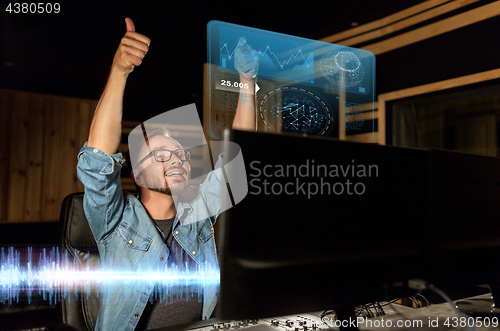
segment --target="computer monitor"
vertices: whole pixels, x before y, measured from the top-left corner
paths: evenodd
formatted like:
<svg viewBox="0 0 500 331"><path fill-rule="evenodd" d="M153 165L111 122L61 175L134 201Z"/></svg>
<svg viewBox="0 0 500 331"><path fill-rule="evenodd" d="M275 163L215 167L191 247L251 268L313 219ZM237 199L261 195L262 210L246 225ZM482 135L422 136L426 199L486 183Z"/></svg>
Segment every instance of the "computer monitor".
<svg viewBox="0 0 500 331"><path fill-rule="evenodd" d="M420 278L436 284L483 283L500 274L500 267L492 264L500 250L500 224L497 220L500 213L500 159L442 151L414 149L342 141L324 137L232 131L230 140L238 145L245 164L249 192L243 200L222 214L219 219L221 230L218 240L220 247L221 283L218 317L232 319L268 317L346 307L393 298L416 290L408 287L408 280ZM236 152L230 152L224 157L230 160ZM228 173L228 183L232 182L232 173Z"/></svg>

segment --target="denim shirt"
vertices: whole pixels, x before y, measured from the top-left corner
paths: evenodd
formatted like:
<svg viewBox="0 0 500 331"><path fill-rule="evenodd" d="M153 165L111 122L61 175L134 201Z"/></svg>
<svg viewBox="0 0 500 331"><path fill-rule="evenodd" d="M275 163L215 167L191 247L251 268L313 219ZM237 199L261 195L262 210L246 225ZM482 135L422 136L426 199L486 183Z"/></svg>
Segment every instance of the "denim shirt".
<svg viewBox="0 0 500 331"><path fill-rule="evenodd" d="M121 153L110 155L85 143L78 155L77 175L85 187L84 210L99 249L101 264L110 265L114 268L126 270L135 270L145 265L156 270L166 270L166 264L170 253L159 231L151 220L144 207L136 197L121 189L120 172L124 160ZM190 257L201 267L209 265L218 269L218 265L213 226L220 211L220 200L223 177L220 167L222 160L220 156L215 169L208 174L204 182L196 188L197 192L189 202L177 202L177 213L173 226L173 235L175 239ZM113 293L102 298L95 330L134 330L151 295L154 285L134 286L119 285ZM206 284L203 288L203 300L202 319L210 318L217 302L218 284Z"/></svg>

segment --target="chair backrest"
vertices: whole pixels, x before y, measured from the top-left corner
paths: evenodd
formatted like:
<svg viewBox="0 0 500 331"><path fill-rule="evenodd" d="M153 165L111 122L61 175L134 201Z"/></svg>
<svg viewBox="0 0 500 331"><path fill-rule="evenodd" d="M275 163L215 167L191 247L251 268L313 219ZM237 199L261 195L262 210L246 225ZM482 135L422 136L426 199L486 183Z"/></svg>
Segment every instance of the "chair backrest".
<svg viewBox="0 0 500 331"><path fill-rule="evenodd" d="M60 221L62 238L62 244L70 256L77 259L82 266L91 265L96 265L99 258L99 254L96 243L83 210L83 200L84 192L69 194L63 201L60 216ZM100 305L100 300L95 291L91 291L90 296L84 293L76 296L73 292L61 301L63 322L76 328L82 331L93 331L95 327L97 317Z"/></svg>

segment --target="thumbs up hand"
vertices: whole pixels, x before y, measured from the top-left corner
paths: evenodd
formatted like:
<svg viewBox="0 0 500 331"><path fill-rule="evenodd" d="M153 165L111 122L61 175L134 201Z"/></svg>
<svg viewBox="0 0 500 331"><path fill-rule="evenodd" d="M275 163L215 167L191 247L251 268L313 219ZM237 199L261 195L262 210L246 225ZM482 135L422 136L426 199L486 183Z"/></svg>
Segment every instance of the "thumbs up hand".
<svg viewBox="0 0 500 331"><path fill-rule="evenodd" d="M133 22L130 18L125 18L127 32L121 40L120 44L115 54L115 55L112 67L119 72L127 75L132 72L135 66L139 66L149 49L150 39L142 34L135 32L135 26Z"/></svg>

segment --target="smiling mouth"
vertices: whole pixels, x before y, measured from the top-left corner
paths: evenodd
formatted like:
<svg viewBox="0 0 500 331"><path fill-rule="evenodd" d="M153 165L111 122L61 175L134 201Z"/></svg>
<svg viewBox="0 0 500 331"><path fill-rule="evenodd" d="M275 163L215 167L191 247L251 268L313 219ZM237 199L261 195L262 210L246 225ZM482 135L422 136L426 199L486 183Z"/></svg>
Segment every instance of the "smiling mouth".
<svg viewBox="0 0 500 331"><path fill-rule="evenodd" d="M183 177L183 173L182 171L174 170L176 171L171 171L166 174L166 177Z"/></svg>

